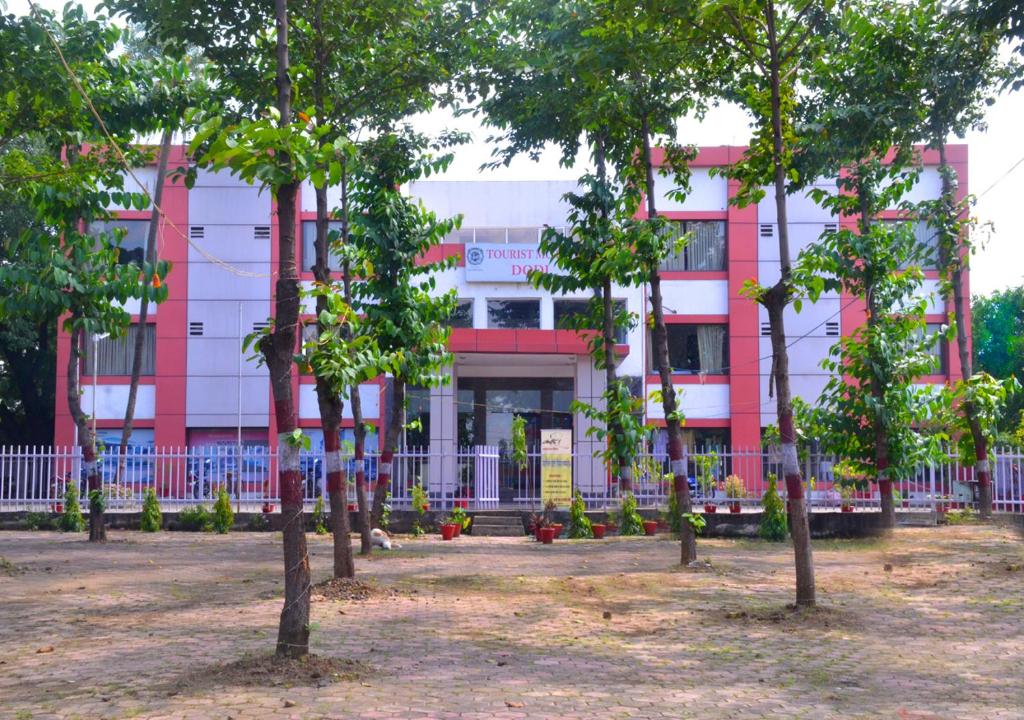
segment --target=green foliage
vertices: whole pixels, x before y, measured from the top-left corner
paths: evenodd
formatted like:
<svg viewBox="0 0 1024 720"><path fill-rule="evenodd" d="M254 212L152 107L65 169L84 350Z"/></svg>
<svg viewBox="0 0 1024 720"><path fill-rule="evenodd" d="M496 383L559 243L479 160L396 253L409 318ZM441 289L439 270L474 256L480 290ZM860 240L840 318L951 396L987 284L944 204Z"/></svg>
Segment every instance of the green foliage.
<svg viewBox="0 0 1024 720"><path fill-rule="evenodd" d="M525 432L526 421L524 417L518 414L513 416L512 423L512 459L516 466L521 470L525 469L527 465L527 452Z"/></svg>
<svg viewBox="0 0 1024 720"><path fill-rule="evenodd" d="M696 536L702 535L707 523L706 519L702 514L692 513L682 513L680 516L682 520L688 523Z"/></svg>
<svg viewBox="0 0 1024 720"><path fill-rule="evenodd" d="M964 507L966 508L950 510L945 513L945 523L952 525L972 524L978 522L978 515L971 507Z"/></svg>
<svg viewBox="0 0 1024 720"><path fill-rule="evenodd" d="M24 525L27 530L49 530L54 528L55 524L53 519L49 513L45 512L26 512L24 519Z"/></svg>
<svg viewBox="0 0 1024 720"><path fill-rule="evenodd" d="M246 526L249 531L264 531L268 529L270 524L268 519L263 513L254 513L249 516Z"/></svg>
<svg viewBox="0 0 1024 720"><path fill-rule="evenodd" d="M144 532L156 532L160 530L162 526L162 516L158 500L155 492L152 487L147 489L144 496L140 524L140 529Z"/></svg>
<svg viewBox="0 0 1024 720"><path fill-rule="evenodd" d="M90 511L90 513L103 513L106 508L106 504L107 500L102 489L89 490L88 496Z"/></svg>
<svg viewBox="0 0 1024 720"><path fill-rule="evenodd" d="M615 524L619 526L619 534L623 536L644 535L643 520L638 511L638 505L635 496L631 493L625 493L621 499L620 506L612 513Z"/></svg>
<svg viewBox="0 0 1024 720"><path fill-rule="evenodd" d="M705 496L709 496L716 487L717 483L716 477L716 473L718 469L718 453L714 451L702 455L698 455L693 458L697 467L697 480Z"/></svg>
<svg viewBox="0 0 1024 720"><path fill-rule="evenodd" d="M955 441L958 456L963 464L973 466L976 461L974 440L967 417L963 410L964 405L970 402L979 421L990 452L994 449L994 445L997 435L999 420L1009 398L1021 394L1021 387L1014 375L999 380L985 372L978 372L965 381L958 380L950 391L937 398L941 403L935 413L929 427L942 429Z"/></svg>
<svg viewBox="0 0 1024 720"><path fill-rule="evenodd" d="M679 502L672 476L667 474L666 478L669 480L668 505L667 510L662 514L662 518L666 521L672 533L678 535L681 531L681 516L679 510Z"/></svg>
<svg viewBox="0 0 1024 720"><path fill-rule="evenodd" d="M725 477L724 487L726 496L733 499L746 497L746 486L742 478L737 475L733 474Z"/></svg>
<svg viewBox="0 0 1024 720"><path fill-rule="evenodd" d="M329 531L324 505L323 497L319 496L315 502L311 517L311 522L314 532L318 535L327 535Z"/></svg>
<svg viewBox="0 0 1024 720"><path fill-rule="evenodd" d="M411 490L411 494L413 510L422 518L429 509L429 497L421 482L417 481L413 486Z"/></svg>
<svg viewBox="0 0 1024 720"><path fill-rule="evenodd" d="M86 526L81 510L78 490L73 483L69 483L65 490L63 502L63 511L58 522L59 529L65 532L83 532Z"/></svg>
<svg viewBox="0 0 1024 720"><path fill-rule="evenodd" d="M460 507L454 507L447 518L447 522L459 525L464 530L468 529L471 522L471 519L464 508Z"/></svg>
<svg viewBox="0 0 1024 720"><path fill-rule="evenodd" d="M381 511L379 523L381 529L387 531L390 526L390 518L392 510L390 490L386 490L385 499L381 506Z"/></svg>
<svg viewBox="0 0 1024 720"><path fill-rule="evenodd" d="M1004 379L1012 376L1020 383L1024 383L1024 285L995 292L987 296L976 296L972 298L971 324L975 371L987 373L995 378ZM997 427L1002 434L1012 434L1020 422L1024 406L1024 393L1018 392L1007 398L998 418Z"/></svg>
<svg viewBox="0 0 1024 720"><path fill-rule="evenodd" d="M786 539L788 532L788 521L785 506L778 492L777 485L777 478L773 472L768 477L768 486L762 498L762 516L759 527L758 534L763 539L774 542L781 542Z"/></svg>
<svg viewBox="0 0 1024 720"><path fill-rule="evenodd" d="M586 513L586 507L581 493L577 489L570 507L570 520L568 530L568 537L574 539L593 538L593 533L592 524Z"/></svg>
<svg viewBox="0 0 1024 720"><path fill-rule="evenodd" d="M213 530L213 517L210 511L204 506L198 505L190 508L183 508L178 514L178 523L182 530L201 532L209 532Z"/></svg>
<svg viewBox="0 0 1024 720"><path fill-rule="evenodd" d="M224 534L228 533L233 528L234 522L234 514L231 505L231 499L227 491L222 488L219 492L213 508L213 514L211 520L212 527L217 533Z"/></svg>

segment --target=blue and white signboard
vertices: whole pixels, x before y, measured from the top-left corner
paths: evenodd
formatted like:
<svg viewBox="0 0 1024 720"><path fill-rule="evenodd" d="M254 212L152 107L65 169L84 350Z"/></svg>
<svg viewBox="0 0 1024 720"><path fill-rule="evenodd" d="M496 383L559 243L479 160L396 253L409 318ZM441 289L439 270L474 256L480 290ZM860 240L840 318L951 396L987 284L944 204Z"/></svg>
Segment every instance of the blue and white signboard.
<svg viewBox="0 0 1024 720"><path fill-rule="evenodd" d="M527 283L529 273L534 270L544 272L557 272L558 268L550 258L542 254L537 243L476 243L465 245L465 282L490 282Z"/></svg>

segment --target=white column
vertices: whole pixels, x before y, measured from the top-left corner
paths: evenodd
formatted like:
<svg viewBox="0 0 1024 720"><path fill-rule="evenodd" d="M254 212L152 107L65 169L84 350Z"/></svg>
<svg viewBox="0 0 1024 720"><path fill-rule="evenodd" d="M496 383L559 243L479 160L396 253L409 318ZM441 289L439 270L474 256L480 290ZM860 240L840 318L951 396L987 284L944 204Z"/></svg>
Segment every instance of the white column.
<svg viewBox="0 0 1024 720"><path fill-rule="evenodd" d="M439 493L443 489L445 494L451 494L456 481L455 467L457 410L455 405L456 389L456 375L453 368L449 368L447 372L451 380L448 384L431 389L430 400L430 457L427 483L430 493Z"/></svg>
<svg viewBox="0 0 1024 720"><path fill-rule="evenodd" d="M603 492L606 486L606 469L600 454L606 444L592 436L588 437L586 431L596 423L581 413L575 413L574 418L574 437L576 457L574 470L575 476L575 486L585 492ZM606 386L604 372L595 368L592 359L586 355L578 356L575 377L575 395L576 399L599 408L604 406L603 394Z"/></svg>

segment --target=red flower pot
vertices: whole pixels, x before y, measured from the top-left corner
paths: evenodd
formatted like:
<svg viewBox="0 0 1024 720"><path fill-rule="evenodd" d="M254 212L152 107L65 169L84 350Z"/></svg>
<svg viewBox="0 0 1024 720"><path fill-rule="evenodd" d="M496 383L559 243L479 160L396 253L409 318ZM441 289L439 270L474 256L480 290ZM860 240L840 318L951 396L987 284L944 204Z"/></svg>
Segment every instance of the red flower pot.
<svg viewBox="0 0 1024 720"><path fill-rule="evenodd" d="M275 506L270 503L264 503L262 507L262 511L265 515L274 512Z"/></svg>
<svg viewBox="0 0 1024 720"><path fill-rule="evenodd" d="M737 502L731 502L730 505L730 513L737 514L741 512L741 503Z"/></svg>
<svg viewBox="0 0 1024 720"><path fill-rule="evenodd" d="M456 525L449 523L444 523L441 527L442 540L449 541L453 539L455 535L455 531Z"/></svg>
<svg viewBox="0 0 1024 720"><path fill-rule="evenodd" d="M348 503L348 510L349 512L353 512L357 510L357 504L355 503Z"/></svg>
<svg viewBox="0 0 1024 720"><path fill-rule="evenodd" d="M61 503L56 503L54 507L54 511L58 514L64 513L63 512L63 504Z"/></svg>
<svg viewBox="0 0 1024 720"><path fill-rule="evenodd" d="M453 523L454 531L454 537L460 537L461 535L462 528L461 524L457 523Z"/></svg>
<svg viewBox="0 0 1024 720"><path fill-rule="evenodd" d="M603 539L605 536L606 527L602 524L592 524L592 528L594 539Z"/></svg>
<svg viewBox="0 0 1024 720"><path fill-rule="evenodd" d="M643 521L643 524L645 535L650 536L654 536L657 531L657 521Z"/></svg>
<svg viewBox="0 0 1024 720"><path fill-rule="evenodd" d="M535 526L533 531L534 537L537 542L541 542L541 533L542 527L538 526Z"/></svg>
<svg viewBox="0 0 1024 720"><path fill-rule="evenodd" d="M841 508L841 512L846 513L852 513L854 510L853 506L849 505L842 505Z"/></svg>
<svg viewBox="0 0 1024 720"><path fill-rule="evenodd" d="M429 511L429 503L423 503L421 507L424 513L425 512Z"/></svg>
<svg viewBox="0 0 1024 720"><path fill-rule="evenodd" d="M546 527L540 529L540 539L543 544L552 544L555 536L555 527Z"/></svg>
<svg viewBox="0 0 1024 720"><path fill-rule="evenodd" d="M717 508L716 505L708 503L704 505L704 512L707 514L713 514L717 512Z"/></svg>
<svg viewBox="0 0 1024 720"><path fill-rule="evenodd" d="M560 537L563 531L564 527L561 523L553 523L551 526L554 532L554 537Z"/></svg>

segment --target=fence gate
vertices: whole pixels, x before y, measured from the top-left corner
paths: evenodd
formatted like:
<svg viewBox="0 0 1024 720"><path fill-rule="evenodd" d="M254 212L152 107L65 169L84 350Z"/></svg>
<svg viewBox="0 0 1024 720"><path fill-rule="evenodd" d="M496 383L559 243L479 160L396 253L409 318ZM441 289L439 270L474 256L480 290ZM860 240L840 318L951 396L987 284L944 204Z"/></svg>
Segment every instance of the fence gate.
<svg viewBox="0 0 1024 720"><path fill-rule="evenodd" d="M481 446L475 446L474 472L475 486L475 504L478 509L493 509L498 507L499 501L499 451L497 446Z"/></svg>

